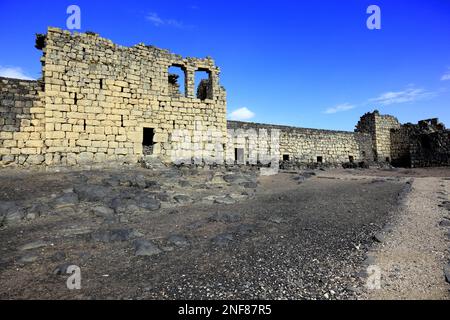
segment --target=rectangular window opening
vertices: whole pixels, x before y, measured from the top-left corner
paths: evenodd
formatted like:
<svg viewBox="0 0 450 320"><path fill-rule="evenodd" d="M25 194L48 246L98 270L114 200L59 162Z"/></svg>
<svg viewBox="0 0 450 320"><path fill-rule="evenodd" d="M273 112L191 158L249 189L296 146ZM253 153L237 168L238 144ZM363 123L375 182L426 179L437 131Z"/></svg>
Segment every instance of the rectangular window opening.
<svg viewBox="0 0 450 320"><path fill-rule="evenodd" d="M354 163L354 156L349 155L351 156L349 156L349 161L350 163Z"/></svg>
<svg viewBox="0 0 450 320"><path fill-rule="evenodd" d="M290 161L290 156L288 154L284 154L283 157L283 161Z"/></svg>
<svg viewBox="0 0 450 320"><path fill-rule="evenodd" d="M169 95L176 98L181 97L187 97L187 85L186 68L181 65L173 65L168 68L168 81Z"/></svg>
<svg viewBox="0 0 450 320"><path fill-rule="evenodd" d="M212 91L212 82L211 73L209 70L205 69L199 69L195 71L194 78L195 85L196 91L196 95L197 99L203 100L208 99L212 99L213 94Z"/></svg>
<svg viewBox="0 0 450 320"><path fill-rule="evenodd" d="M323 163L323 157L321 156L317 156L317 163Z"/></svg>

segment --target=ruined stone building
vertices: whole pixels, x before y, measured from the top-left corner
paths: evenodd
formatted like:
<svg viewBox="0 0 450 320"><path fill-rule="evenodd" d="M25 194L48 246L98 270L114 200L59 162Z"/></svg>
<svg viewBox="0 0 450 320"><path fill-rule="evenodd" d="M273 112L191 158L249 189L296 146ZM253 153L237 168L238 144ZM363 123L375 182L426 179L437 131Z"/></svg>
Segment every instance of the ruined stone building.
<svg viewBox="0 0 450 320"><path fill-rule="evenodd" d="M206 158L218 163L258 164L263 158L275 161L334 164L367 161L385 161L404 166L434 166L450 164L450 148L449 131L435 119L423 121L416 125L409 124L401 125L394 117L373 112L363 115L354 132L308 129L283 126L230 121L226 121L226 92L219 82L219 69L211 58L184 58L165 50L141 44L131 47L120 46L93 33L73 33L50 27L46 35L37 35L36 47L42 51L42 77L36 81L0 78L0 165L38 166L79 165L95 163L136 163L149 154L169 163L181 158L185 163L200 163ZM208 76L199 81L196 75L200 72ZM172 73L171 68L178 68L179 74Z"/></svg>
<svg viewBox="0 0 450 320"><path fill-rule="evenodd" d="M418 124L407 123L402 125L395 117L388 115L380 115L377 110L362 116L356 127L356 131L368 133L372 136L372 147L374 151L374 161L383 162L391 162L394 166L405 167L421 167L444 166L450 165L450 131L436 118L419 121Z"/></svg>

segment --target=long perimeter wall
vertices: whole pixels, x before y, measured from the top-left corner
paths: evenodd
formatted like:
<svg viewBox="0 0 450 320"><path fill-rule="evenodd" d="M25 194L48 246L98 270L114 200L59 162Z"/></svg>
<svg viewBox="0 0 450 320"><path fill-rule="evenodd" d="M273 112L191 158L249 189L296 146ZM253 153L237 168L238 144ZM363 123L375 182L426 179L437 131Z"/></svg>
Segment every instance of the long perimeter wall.
<svg viewBox="0 0 450 320"><path fill-rule="evenodd" d="M326 130L302 128L276 125L232 121L228 121L228 130L240 130L244 134L250 130L254 130L258 135L259 142L252 144L257 145L263 143L269 145L272 131L279 130L279 156L280 160L303 163L307 164L320 162L333 164L344 163L351 161L373 161L372 146L372 139L371 135L366 133ZM238 140L231 140L232 134L228 133L229 141L228 143L229 149L238 148L243 148L245 158L250 154L249 142L244 139ZM267 142L263 141L267 138Z"/></svg>

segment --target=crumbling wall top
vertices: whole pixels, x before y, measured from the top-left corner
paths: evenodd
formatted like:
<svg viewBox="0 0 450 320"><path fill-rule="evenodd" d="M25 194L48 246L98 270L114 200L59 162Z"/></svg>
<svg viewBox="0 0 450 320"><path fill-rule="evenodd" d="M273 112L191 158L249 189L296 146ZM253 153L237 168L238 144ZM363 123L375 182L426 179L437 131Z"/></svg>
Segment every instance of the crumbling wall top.
<svg viewBox="0 0 450 320"><path fill-rule="evenodd" d="M215 61L209 56L203 58L191 57L182 57L181 55L173 53L166 49L159 48L155 46L141 43L129 47L116 44L111 40L100 36L99 34L89 31L84 33L76 32L77 31L72 32L53 27L48 27L46 35L42 34L36 34L36 48L44 51L47 46L51 46L55 45L54 41L60 37L67 39L72 38L78 42L81 50L82 44L90 44L97 46L109 47L113 51L119 50L132 52L137 49L141 55L145 55L149 57L149 59L155 58L160 59L166 59L168 65L180 65L190 69L197 70L205 69L213 72L216 74L220 74L220 68L215 65Z"/></svg>

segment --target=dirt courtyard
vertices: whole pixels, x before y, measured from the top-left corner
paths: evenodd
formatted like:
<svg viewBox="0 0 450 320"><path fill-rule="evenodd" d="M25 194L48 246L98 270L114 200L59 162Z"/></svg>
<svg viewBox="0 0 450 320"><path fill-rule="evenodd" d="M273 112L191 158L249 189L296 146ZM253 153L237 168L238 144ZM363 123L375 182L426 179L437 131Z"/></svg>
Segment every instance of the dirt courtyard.
<svg viewBox="0 0 450 320"><path fill-rule="evenodd" d="M449 211L450 169L336 169L283 172L273 176L259 176L258 171L250 168L227 170L172 168L154 171L136 167L128 167L118 170L110 169L86 171L40 172L17 171L10 169L0 170L0 299L395 299L414 298L449 299L449 286L445 281L443 270L450 257ZM366 269L369 264L381 268L381 288L368 290ZM66 284L68 266L78 266L81 276L81 289L69 290Z"/></svg>

